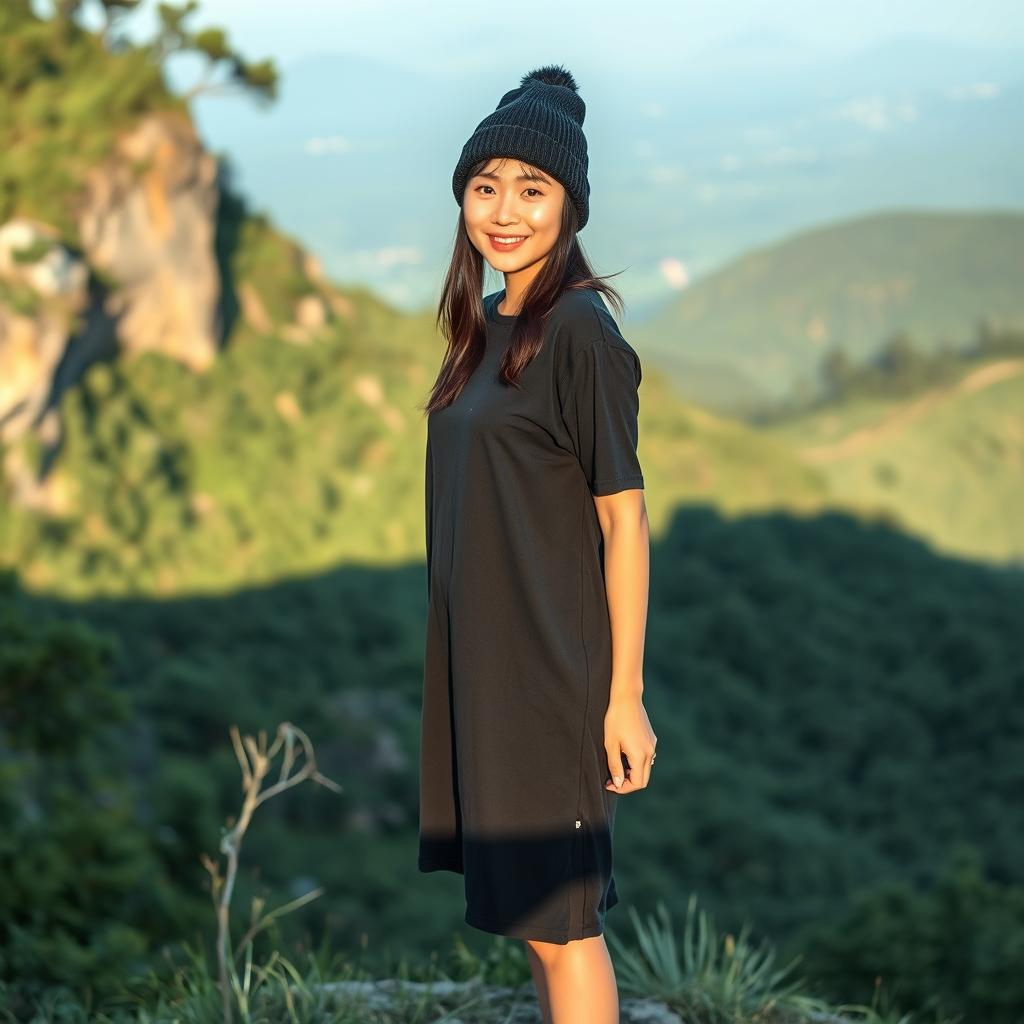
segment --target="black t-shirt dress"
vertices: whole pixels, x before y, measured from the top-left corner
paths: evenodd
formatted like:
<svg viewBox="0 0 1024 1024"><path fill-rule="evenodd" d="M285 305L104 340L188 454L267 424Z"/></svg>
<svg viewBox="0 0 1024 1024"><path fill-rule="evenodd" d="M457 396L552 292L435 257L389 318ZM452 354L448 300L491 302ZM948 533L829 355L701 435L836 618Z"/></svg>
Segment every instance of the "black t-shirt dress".
<svg viewBox="0 0 1024 1024"><path fill-rule="evenodd" d="M484 297L487 350L457 400L428 416L425 475L425 504L428 595L420 759L419 871L447 870L464 874L467 924L486 932L559 943L603 933L606 910L619 901L612 872L612 836L617 794L604 789L608 771L603 722L610 694L611 637L603 567L603 538L592 497L645 486L637 454L640 362L595 289L565 290L545 324L543 347L522 373L520 389L501 383L497 372L515 320L496 311L505 291Z"/></svg>

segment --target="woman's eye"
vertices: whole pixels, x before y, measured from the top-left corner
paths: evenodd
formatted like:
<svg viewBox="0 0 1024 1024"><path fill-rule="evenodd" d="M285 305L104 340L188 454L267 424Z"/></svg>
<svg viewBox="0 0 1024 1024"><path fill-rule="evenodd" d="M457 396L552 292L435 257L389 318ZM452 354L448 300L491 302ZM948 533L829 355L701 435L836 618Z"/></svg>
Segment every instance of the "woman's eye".
<svg viewBox="0 0 1024 1024"><path fill-rule="evenodd" d="M530 192L536 193L538 195L544 195L539 189L533 188L526 188L525 192L529 193ZM483 189L487 189L493 191L492 187L486 184L482 184L479 186L477 186L476 191L479 191Z"/></svg>

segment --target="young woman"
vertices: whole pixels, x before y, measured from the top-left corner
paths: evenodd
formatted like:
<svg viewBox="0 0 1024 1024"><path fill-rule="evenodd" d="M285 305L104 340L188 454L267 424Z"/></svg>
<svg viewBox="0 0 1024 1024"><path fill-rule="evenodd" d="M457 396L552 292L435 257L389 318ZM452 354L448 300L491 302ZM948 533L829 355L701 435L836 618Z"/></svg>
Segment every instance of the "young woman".
<svg viewBox="0 0 1024 1024"><path fill-rule="evenodd" d="M637 448L639 361L599 296L605 293L622 312L619 293L593 274L576 237L589 215L584 105L572 75L556 65L530 72L479 125L463 149L452 183L462 213L437 320L449 343L428 403L425 491L428 604L421 743L419 870L450 870L464 874L467 923L481 930L524 939L545 1022L603 1024L618 1021L617 991L603 932L606 911L619 900L612 872L612 832L617 798L647 787L657 741L642 702L642 665L648 590L648 528ZM484 260L504 277L504 289L482 298Z"/></svg>

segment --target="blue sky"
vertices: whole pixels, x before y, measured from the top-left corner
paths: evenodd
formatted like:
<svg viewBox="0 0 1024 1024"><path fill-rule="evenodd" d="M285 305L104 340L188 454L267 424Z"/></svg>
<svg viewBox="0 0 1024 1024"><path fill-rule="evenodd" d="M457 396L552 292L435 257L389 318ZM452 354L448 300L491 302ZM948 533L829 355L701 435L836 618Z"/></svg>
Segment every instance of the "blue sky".
<svg viewBox="0 0 1024 1024"><path fill-rule="evenodd" d="M779 57L807 52L845 53L901 34L929 34L986 47L1011 48L1024 45L1024 4L1002 0L979 2L924 0L861 0L857 3L806 0L783 2L632 2L625 10L618 0L563 4L526 0L506 4L480 3L425 5L417 0L290 0L285 4L257 4L249 0L203 0L191 23L212 22L227 26L236 42L253 56L271 54L283 64L308 54L328 51L378 57L412 68L440 72L481 71L493 63L518 64L523 53L544 53L560 63L589 62L597 54L623 69L669 69L681 59L691 60L720 47L753 47ZM131 22L144 28L156 5L149 3Z"/></svg>
<svg viewBox="0 0 1024 1024"><path fill-rule="evenodd" d="M1024 208L1024 4L1005 2L838 2L708 3L616 2L425 5L404 0L291 0L286 4L260 4L245 0L205 0L186 23L192 30L220 26L248 60L272 58L282 73L280 97L267 109L248 96L210 95L193 102L193 113L207 146L232 158L243 194L317 255L335 279L366 284L408 309L430 304L441 284L457 214L449 180L461 146L476 125L529 68L561 63L575 75L587 105L586 130L591 154L592 218L583 239L600 272L623 271L620 282L637 309L655 306L681 287L756 246L829 221L893 208ZM182 92L198 79L198 59L175 55L164 67L172 87ZM153 35L155 1L147 0L121 23L133 38ZM85 20L97 21L97 0L84 0Z"/></svg>

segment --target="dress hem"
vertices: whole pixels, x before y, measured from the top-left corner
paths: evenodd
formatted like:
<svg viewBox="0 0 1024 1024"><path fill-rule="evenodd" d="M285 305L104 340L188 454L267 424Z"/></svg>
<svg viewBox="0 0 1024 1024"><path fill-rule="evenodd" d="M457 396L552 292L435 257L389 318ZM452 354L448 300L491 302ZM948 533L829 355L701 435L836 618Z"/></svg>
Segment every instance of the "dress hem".
<svg viewBox="0 0 1024 1024"><path fill-rule="evenodd" d="M508 937L552 942L563 945L578 939L598 936L605 932L605 913L619 903L618 891L614 891L606 904L597 924L586 924L580 929L574 930L570 928L554 929L524 925L505 925L476 916L471 910L467 910L464 919L470 926L483 931Z"/></svg>
<svg viewBox="0 0 1024 1024"><path fill-rule="evenodd" d="M504 925L477 918L467 912L465 919L466 923L479 930L512 938L529 939L556 943L563 945L575 939L593 937L603 934L605 924L587 925L574 934L570 934L571 929L551 929L532 927L528 925Z"/></svg>

